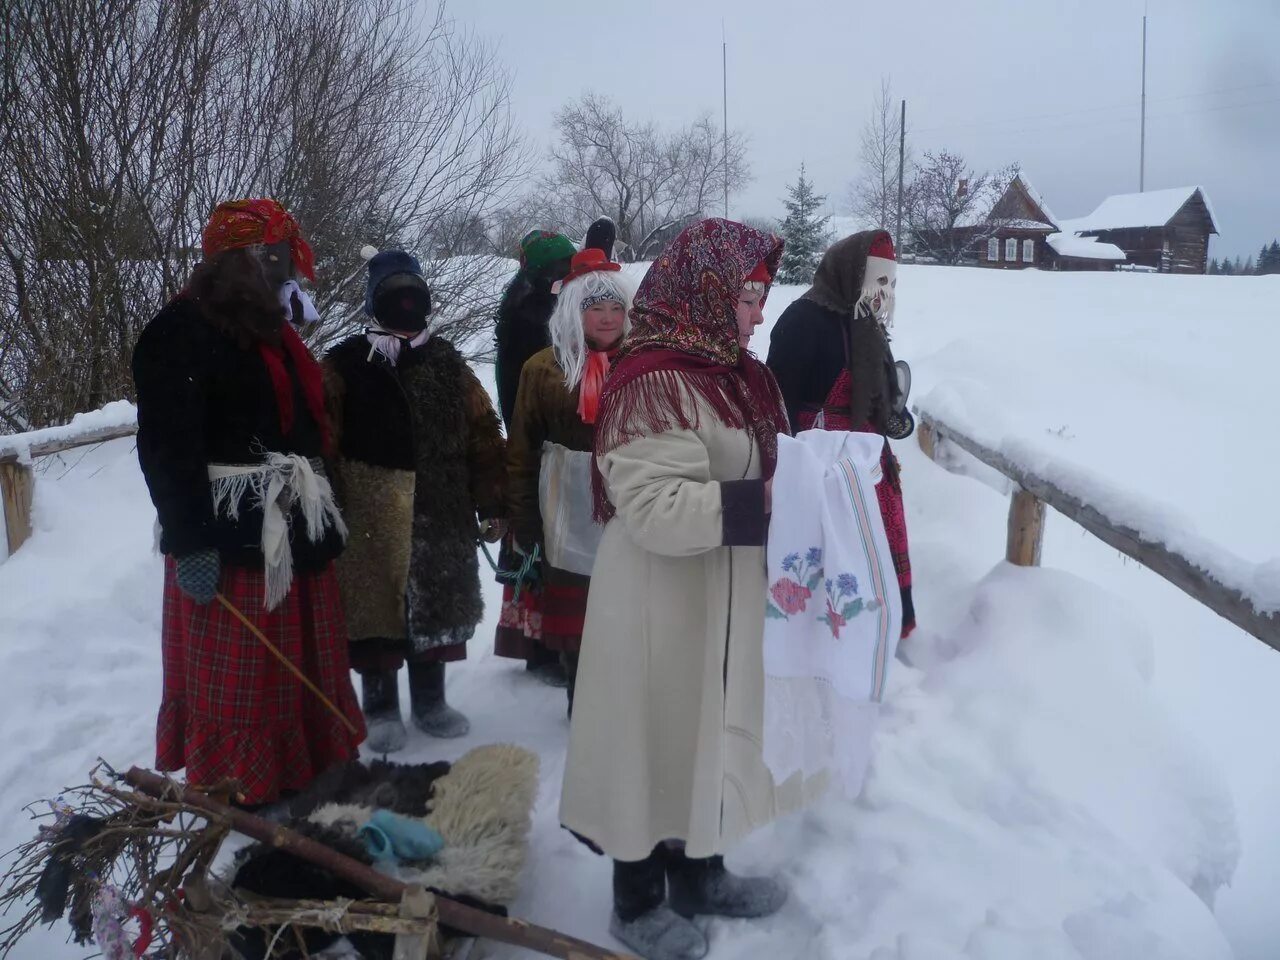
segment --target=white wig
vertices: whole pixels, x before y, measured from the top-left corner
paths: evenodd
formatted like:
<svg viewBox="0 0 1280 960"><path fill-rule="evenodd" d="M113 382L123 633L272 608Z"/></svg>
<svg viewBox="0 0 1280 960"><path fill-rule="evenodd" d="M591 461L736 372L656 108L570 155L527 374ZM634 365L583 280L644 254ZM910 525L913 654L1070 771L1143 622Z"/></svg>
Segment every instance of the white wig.
<svg viewBox="0 0 1280 960"><path fill-rule="evenodd" d="M620 271L593 271L564 284L549 322L552 345L556 361L564 372L566 388L574 390L581 380L586 363L587 350L582 314L591 301L612 300L622 303L625 313L623 328L624 337L631 331L630 311L636 286Z"/></svg>

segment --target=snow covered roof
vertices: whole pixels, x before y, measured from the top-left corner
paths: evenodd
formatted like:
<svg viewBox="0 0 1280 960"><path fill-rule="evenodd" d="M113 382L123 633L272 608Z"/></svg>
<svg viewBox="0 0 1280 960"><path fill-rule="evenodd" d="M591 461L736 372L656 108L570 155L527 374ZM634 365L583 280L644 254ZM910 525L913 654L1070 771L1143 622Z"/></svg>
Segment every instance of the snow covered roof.
<svg viewBox="0 0 1280 960"><path fill-rule="evenodd" d="M998 218L993 222L1002 228L1033 230L1056 231L1057 227L1053 224L1034 220L1022 219L1002 219Z"/></svg>
<svg viewBox="0 0 1280 960"><path fill-rule="evenodd" d="M1206 206L1214 233L1218 232L1215 216L1207 195L1201 186L1193 186L1138 193L1108 196L1090 215L1067 221L1058 221L1064 232L1087 232L1116 229L1156 227L1165 226L1191 198L1198 193Z"/></svg>
<svg viewBox="0 0 1280 960"><path fill-rule="evenodd" d="M1046 237L1048 243L1057 254L1064 257L1116 261L1126 260L1126 255L1120 248L1113 244L1102 242L1094 238L1079 237L1068 233L1058 232Z"/></svg>
<svg viewBox="0 0 1280 960"><path fill-rule="evenodd" d="M1024 173L1019 172L1016 178L1022 185L1031 199L1038 207L1051 224L1056 224L1059 222L1057 217L1045 202L1042 195L1031 182Z"/></svg>

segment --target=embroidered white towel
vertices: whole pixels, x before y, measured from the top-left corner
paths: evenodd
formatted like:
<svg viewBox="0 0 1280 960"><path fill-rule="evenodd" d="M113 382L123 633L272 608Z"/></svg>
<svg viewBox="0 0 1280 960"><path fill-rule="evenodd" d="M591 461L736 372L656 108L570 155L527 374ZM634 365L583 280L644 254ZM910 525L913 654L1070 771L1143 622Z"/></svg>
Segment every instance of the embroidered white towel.
<svg viewBox="0 0 1280 960"><path fill-rule="evenodd" d="M799 772L806 778L825 772L833 775L847 797L857 797L865 776L878 707L901 630L901 600L874 485L881 479L880 455L884 438L873 434L812 430L793 438L780 436L767 555L768 587L764 640L765 695L764 712L764 760L778 783Z"/></svg>

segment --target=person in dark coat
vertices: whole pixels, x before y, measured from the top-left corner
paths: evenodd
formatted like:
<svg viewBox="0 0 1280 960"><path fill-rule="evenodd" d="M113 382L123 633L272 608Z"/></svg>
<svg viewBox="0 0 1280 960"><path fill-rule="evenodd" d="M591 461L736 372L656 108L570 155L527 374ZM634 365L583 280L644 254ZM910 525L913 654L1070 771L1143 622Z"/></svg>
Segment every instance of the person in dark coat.
<svg viewBox="0 0 1280 960"><path fill-rule="evenodd" d="M399 750L407 739L398 696L398 671L407 658L412 721L432 737L459 737L469 730L469 721L445 700L445 663L464 659L467 643L483 615L476 547L480 534L496 542L504 532L505 444L489 396L457 348L430 330L431 296L417 259L402 251L383 251L370 259L365 308L371 326L335 347L326 357L326 388L337 431L338 460L335 469L339 497L351 531L350 547L338 566L350 636L352 666L360 673L371 748L381 753Z"/></svg>
<svg viewBox="0 0 1280 960"><path fill-rule="evenodd" d="M876 489L898 577L903 604L903 637L907 636L915 626L907 532L899 467L887 440L909 437L915 425L906 408L905 375L894 361L886 328L891 322L896 283L896 260L890 235L882 229L855 234L834 244L823 257L810 289L787 307L773 329L767 363L779 383L794 432L815 428L879 433L887 437L882 455L884 478Z"/></svg>
<svg viewBox="0 0 1280 960"><path fill-rule="evenodd" d="M147 324L134 348L132 367L138 402L138 456L158 516L160 549L165 555L162 633L163 692L157 727L157 767L164 771L184 770L193 785L237 780L249 805L269 803L305 787L326 768L354 757L365 731L350 679L346 635L333 560L342 551L346 532L321 461L331 445L320 368L287 319L287 304L300 309L294 273L313 279L312 255L294 220L275 200L253 199L218 204L202 236L203 257L186 287ZM304 686L239 619L243 616L322 692L327 703Z"/></svg>
<svg viewBox="0 0 1280 960"><path fill-rule="evenodd" d="M634 286L600 247L589 247L574 256L550 322L552 345L536 354L524 365L507 446L508 504L512 535L522 554L538 553L542 558L538 584L541 618L537 639L517 629L500 629L494 647L498 655L528 660L536 643L558 654L567 677L570 711L572 706L577 665L590 582L591 554L582 532L593 530L589 467L599 400L611 361L630 325L627 317ZM563 529L556 531L560 544L547 542L546 522L542 514L541 482L550 456L560 472L562 486L578 482L579 488L554 490Z"/></svg>
<svg viewBox="0 0 1280 960"><path fill-rule="evenodd" d="M556 304L556 290L568 271L576 247L565 235L536 229L522 239L519 254L521 267L505 291L497 313L495 329L496 362L495 367L500 411L508 437L512 430L522 368L529 359L550 345L549 321ZM504 577L503 609L497 636L499 647L509 650L525 649L526 668L545 682L562 686L568 682L557 653L541 644L541 593L529 578L535 571L509 542L501 550L499 563Z"/></svg>
<svg viewBox="0 0 1280 960"><path fill-rule="evenodd" d="M535 229L521 240L519 270L504 292L498 309L495 328L496 371L500 411L505 428L510 431L522 367L533 355L550 345L549 320L556 303L556 294L553 290L569 271L570 261L576 250L571 240L562 234Z"/></svg>

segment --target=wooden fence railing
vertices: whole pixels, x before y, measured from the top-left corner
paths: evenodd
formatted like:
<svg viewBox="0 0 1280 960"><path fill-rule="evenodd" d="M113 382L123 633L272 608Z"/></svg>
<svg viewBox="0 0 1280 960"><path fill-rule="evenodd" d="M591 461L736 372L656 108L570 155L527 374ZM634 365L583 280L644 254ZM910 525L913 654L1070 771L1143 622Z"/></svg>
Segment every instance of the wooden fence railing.
<svg viewBox="0 0 1280 960"><path fill-rule="evenodd" d="M1144 537L1139 531L1108 518L1071 491L1016 464L1002 454L963 434L927 411L917 408L919 445L928 456L935 459L942 444L953 443L1015 483L1008 519L1007 561L1021 566L1039 566L1046 506L1052 507L1109 545L1163 577L1202 604L1271 647L1280 651L1280 615L1259 613L1248 597L1164 544Z"/></svg>
<svg viewBox="0 0 1280 960"><path fill-rule="evenodd" d="M89 428L73 435L61 435L55 439L41 440L30 440L31 434L0 436L0 497L3 507L8 554L12 555L32 535L31 514L34 492L35 475L30 461L42 457L137 434L137 424L121 424L112 426Z"/></svg>

